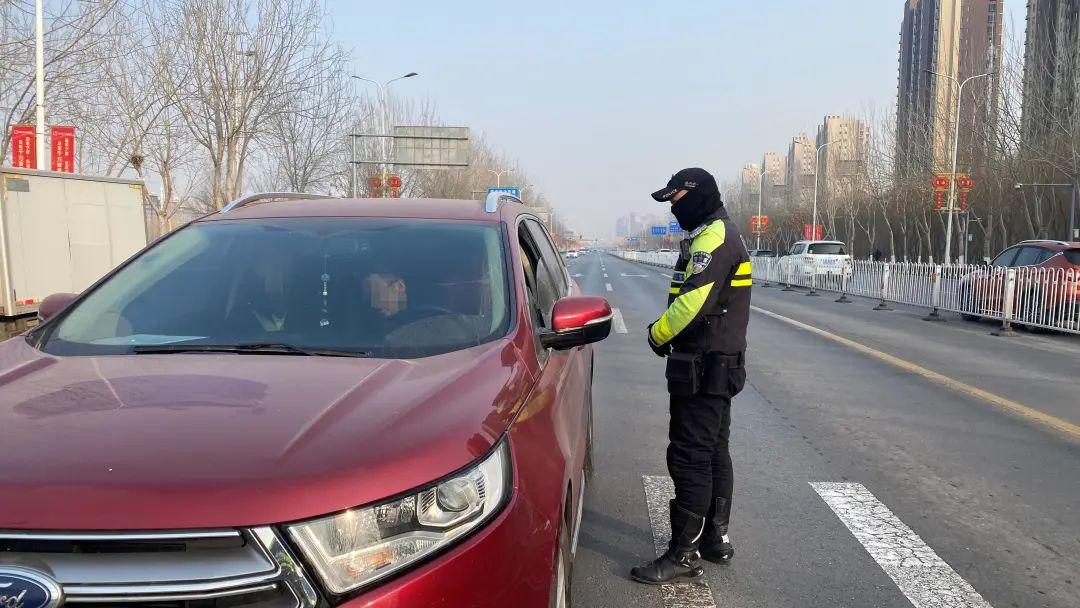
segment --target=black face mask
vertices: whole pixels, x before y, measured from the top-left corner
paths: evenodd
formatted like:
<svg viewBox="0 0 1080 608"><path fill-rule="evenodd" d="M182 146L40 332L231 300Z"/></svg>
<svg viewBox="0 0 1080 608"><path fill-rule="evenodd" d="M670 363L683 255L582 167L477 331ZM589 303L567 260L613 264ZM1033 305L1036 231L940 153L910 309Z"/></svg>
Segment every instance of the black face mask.
<svg viewBox="0 0 1080 608"><path fill-rule="evenodd" d="M671 205L671 210L682 229L688 232L693 230L702 224L721 207L722 203L718 193L705 191L704 189L688 190L680 199Z"/></svg>

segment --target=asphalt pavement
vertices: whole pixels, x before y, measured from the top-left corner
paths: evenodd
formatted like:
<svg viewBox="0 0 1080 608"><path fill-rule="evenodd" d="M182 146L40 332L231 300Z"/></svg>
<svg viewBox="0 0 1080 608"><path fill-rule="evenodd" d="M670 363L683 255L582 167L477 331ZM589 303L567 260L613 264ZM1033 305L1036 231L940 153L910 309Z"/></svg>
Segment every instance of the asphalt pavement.
<svg viewBox="0 0 1080 608"><path fill-rule="evenodd" d="M729 566L708 565L699 586L649 587L628 581L628 568L653 558L664 535L665 508L667 407L662 361L646 347L645 326L662 312L670 271L595 253L567 261L571 273L585 292L607 297L627 327L598 345L594 392L596 473L589 487L574 573L574 606L731 606L735 607L896 606L1080 607L1080 440L1068 431L1080 423L1080 338L1023 334L1012 339L989 336L990 325L950 318L944 323L922 322L923 310L873 311L874 302L835 303L827 294L817 298L755 285L749 339L747 388L734 400L732 440L736 484L731 533L737 554Z"/></svg>

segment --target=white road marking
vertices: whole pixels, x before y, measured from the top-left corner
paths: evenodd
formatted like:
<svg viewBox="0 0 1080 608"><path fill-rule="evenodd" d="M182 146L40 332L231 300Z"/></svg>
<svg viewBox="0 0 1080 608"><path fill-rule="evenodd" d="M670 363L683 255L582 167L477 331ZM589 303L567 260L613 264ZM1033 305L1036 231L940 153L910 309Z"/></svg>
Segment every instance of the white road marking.
<svg viewBox="0 0 1080 608"><path fill-rule="evenodd" d="M622 277L647 277L647 275L643 274L634 274L620 273Z"/></svg>
<svg viewBox="0 0 1080 608"><path fill-rule="evenodd" d="M625 334L628 333L626 325L621 312L619 308L612 308L612 329L617 333Z"/></svg>
<svg viewBox="0 0 1080 608"><path fill-rule="evenodd" d="M671 478L664 476L643 476L643 484L656 553L658 556L666 551L670 536L669 501L674 498L674 488ZM661 586L662 604L665 608L715 608L716 604L705 575L696 581Z"/></svg>
<svg viewBox="0 0 1080 608"><path fill-rule="evenodd" d="M574 278L579 278L583 276L583 274L581 273L577 273L572 275L570 275Z"/></svg>
<svg viewBox="0 0 1080 608"><path fill-rule="evenodd" d="M660 272L662 273L657 273L661 276L666 278L671 279L673 278L673 275Z"/></svg>
<svg viewBox="0 0 1080 608"><path fill-rule="evenodd" d="M604 278L608 278L608 274L607 273L603 273L603 276Z"/></svg>
<svg viewBox="0 0 1080 608"><path fill-rule="evenodd" d="M609 283L605 283L606 290L609 292L613 292L613 288L611 284Z"/></svg>
<svg viewBox="0 0 1080 608"><path fill-rule="evenodd" d="M810 483L814 489L904 594L915 608L993 608L969 583L962 578L917 535L860 483Z"/></svg>

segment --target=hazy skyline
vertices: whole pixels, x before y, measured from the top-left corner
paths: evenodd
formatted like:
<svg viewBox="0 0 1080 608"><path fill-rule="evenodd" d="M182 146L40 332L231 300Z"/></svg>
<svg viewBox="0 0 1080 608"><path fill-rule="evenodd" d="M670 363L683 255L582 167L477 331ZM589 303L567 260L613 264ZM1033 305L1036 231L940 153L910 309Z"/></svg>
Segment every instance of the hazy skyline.
<svg viewBox="0 0 1080 608"><path fill-rule="evenodd" d="M330 0L327 5L337 40L356 51L355 72L381 81L414 70L422 76L392 85L395 95L433 101L443 122L469 126L508 158L517 159L572 227L589 236L611 237L616 216L632 211L659 213L665 210L647 196L679 168L702 165L722 181L734 178L742 164L759 161L765 150L785 153L792 134L803 131L810 135L826 113L891 112L896 93L899 29L905 0L781 0L735 3L730 1L644 2L548 2L513 6L488 0L449 3L425 0L387 5ZM1006 0L1007 30L1014 26L1023 37L1025 0Z"/></svg>

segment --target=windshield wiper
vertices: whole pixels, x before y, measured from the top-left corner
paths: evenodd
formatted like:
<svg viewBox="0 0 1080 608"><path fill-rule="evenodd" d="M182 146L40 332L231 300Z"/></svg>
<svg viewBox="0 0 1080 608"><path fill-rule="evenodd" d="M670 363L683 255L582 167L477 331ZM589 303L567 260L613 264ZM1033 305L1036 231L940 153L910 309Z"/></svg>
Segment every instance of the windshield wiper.
<svg viewBox="0 0 1080 608"><path fill-rule="evenodd" d="M339 349L304 348L284 343L262 343L254 342L229 345L197 344L176 344L140 345L133 348L133 354L165 354L203 352L210 353L269 354L315 356L350 357L359 358L371 356L369 352Z"/></svg>

